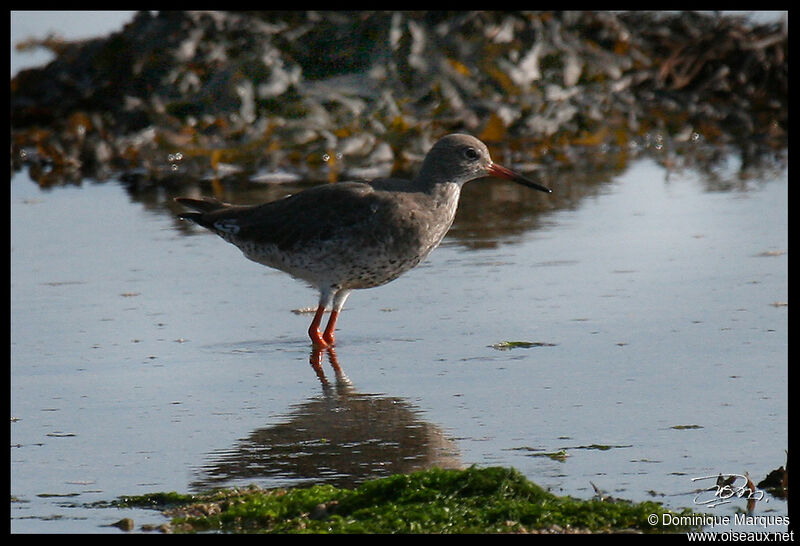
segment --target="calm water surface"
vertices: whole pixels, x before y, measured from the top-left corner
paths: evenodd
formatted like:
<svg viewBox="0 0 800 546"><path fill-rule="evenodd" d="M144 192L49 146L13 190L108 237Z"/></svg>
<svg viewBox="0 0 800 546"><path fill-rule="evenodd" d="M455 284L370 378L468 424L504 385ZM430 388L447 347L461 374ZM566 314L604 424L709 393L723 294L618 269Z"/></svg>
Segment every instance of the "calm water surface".
<svg viewBox="0 0 800 546"><path fill-rule="evenodd" d="M319 370L312 369L306 333L311 316L293 311L317 304L314 291L285 275L252 263L220 238L175 220L161 193L142 199L115 182L41 190L22 173L11 179L11 528L13 532L120 532L105 525L132 516L138 525L165 521L157 512L91 508L88 504L131 494L249 484L272 486L325 482L351 486L367 478L432 466L509 465L556 493L591 499L594 485L617 498L655 500L675 509L694 506L695 477L747 472L756 482L784 463L788 440L788 227L786 171L760 180L738 181L735 164L714 183L691 171L670 174L644 159L564 208L501 217L517 206L502 197L517 188L488 180L467 185L454 231L423 265L383 288L354 292L340 321L335 370L326 354ZM756 515L786 515L786 502L770 497L756 506ZM743 499L712 510L723 516L745 508ZM524 341L530 345L501 350L504 341ZM555 181L554 193L571 191L567 181ZM496 231L479 233L474 226L500 224ZM551 199L530 191L529 199Z"/></svg>
<svg viewBox="0 0 800 546"><path fill-rule="evenodd" d="M90 508L92 503L131 494L256 483L263 486L326 482L348 486L370 477L431 466L509 465L557 493L592 498L595 486L616 497L659 501L672 508L695 507L696 476L747 472L757 481L784 463L788 440L788 225L786 172L742 183L734 164L715 181L689 171L669 174L647 160L585 192L566 180L554 181L555 195L545 196L490 180L466 186L457 223L444 243L423 265L386 287L354 293L342 317L337 349L338 376L326 354L320 370L312 369L306 330L311 316L291 311L317 304L313 291L284 275L251 263L219 238L176 221L157 190L143 197L114 182L41 190L22 173L11 179L11 531L20 533L121 532L107 525L129 516L139 525L166 521L153 511ZM46 51L16 52L13 43L53 31L70 39L119 29L131 13L11 12L11 72L48 61ZM769 497L756 505L756 515L786 515L786 502ZM705 511L725 516L744 509L743 499ZM554 203L545 214L519 204L521 198ZM527 341L531 346L498 350L504 341Z"/></svg>

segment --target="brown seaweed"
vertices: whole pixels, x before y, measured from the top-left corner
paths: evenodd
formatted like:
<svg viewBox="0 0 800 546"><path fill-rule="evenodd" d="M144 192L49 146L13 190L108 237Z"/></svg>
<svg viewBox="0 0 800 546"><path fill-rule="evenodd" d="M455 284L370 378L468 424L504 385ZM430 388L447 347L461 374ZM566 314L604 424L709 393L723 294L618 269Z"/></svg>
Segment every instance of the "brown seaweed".
<svg viewBox="0 0 800 546"><path fill-rule="evenodd" d="M141 12L119 32L89 40L68 43L52 37L23 45L49 47L57 57L45 67L23 70L11 80L11 173L25 166L41 185L118 176L138 177L156 185L182 176L334 181L343 177L374 177L412 169L435 139L447 132L466 131L482 138L502 160L525 166L538 163L574 167L582 162L618 164L639 153L658 153L660 160L712 163L733 149L746 166L785 150L788 144L788 26L783 22L758 24L739 17L689 12L264 12Z"/></svg>

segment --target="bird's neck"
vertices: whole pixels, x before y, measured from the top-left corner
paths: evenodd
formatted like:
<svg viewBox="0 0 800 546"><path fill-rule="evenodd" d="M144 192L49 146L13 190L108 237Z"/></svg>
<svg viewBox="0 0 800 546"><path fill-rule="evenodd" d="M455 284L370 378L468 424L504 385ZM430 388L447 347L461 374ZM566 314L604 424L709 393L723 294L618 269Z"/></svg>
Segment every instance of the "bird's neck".
<svg viewBox="0 0 800 546"><path fill-rule="evenodd" d="M435 185L430 188L428 193L430 194L433 207L439 210L442 218L449 217L451 222L455 215L460 195L460 186L455 183L441 183Z"/></svg>
<svg viewBox="0 0 800 546"><path fill-rule="evenodd" d="M443 218L449 217L454 218L460 195L461 185L454 182L450 182L438 181L429 177L419 176L413 180L412 184L415 189L414 191L419 191L427 195L430 208L438 210Z"/></svg>
<svg viewBox="0 0 800 546"><path fill-rule="evenodd" d="M428 189L428 193L437 199L445 201L458 201L460 194L460 187L457 183L439 183L432 186Z"/></svg>

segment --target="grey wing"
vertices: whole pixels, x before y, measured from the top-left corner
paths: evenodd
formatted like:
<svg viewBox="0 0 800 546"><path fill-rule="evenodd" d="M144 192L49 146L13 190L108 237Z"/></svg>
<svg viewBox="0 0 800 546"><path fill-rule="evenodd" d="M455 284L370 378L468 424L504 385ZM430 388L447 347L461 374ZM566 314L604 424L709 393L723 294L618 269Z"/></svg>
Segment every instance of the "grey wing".
<svg viewBox="0 0 800 546"><path fill-rule="evenodd" d="M381 201L368 184L354 183L340 183L316 187L274 202L230 213L224 210L215 212L213 223L216 229L233 235L239 240L274 244L282 250L289 250L340 237L352 237L367 230L381 208Z"/></svg>

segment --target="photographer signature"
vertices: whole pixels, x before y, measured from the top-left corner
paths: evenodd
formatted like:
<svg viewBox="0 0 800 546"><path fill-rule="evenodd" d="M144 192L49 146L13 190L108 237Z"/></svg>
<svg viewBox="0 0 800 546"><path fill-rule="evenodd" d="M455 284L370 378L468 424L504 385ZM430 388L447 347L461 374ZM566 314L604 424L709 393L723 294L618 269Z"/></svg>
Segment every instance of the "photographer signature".
<svg viewBox="0 0 800 546"><path fill-rule="evenodd" d="M720 474L717 476L707 476L692 478L692 482L701 480L716 479L715 485L706 489L701 490L694 498L694 503L700 505L705 505L712 508L716 506L732 502L732 497L741 498L745 498L749 501L758 501L764 499L764 491L757 489L747 475L733 474ZM736 484L740 478L744 483L740 485ZM708 493L712 494L708 498Z"/></svg>

